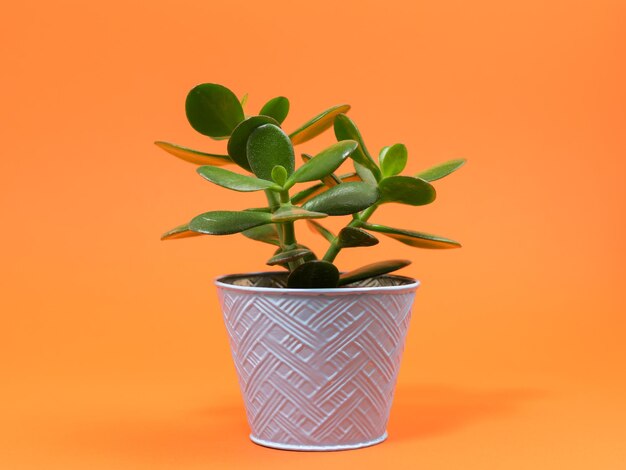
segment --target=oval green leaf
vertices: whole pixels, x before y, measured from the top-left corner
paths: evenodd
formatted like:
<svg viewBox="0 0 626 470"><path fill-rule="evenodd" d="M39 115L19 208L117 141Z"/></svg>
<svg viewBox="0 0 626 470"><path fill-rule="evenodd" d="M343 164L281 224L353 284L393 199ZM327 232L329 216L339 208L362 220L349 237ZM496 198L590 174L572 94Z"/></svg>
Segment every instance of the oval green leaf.
<svg viewBox="0 0 626 470"><path fill-rule="evenodd" d="M306 262L314 260L318 260L317 259L316 255L312 252L310 248L304 245L300 244L296 244L294 249L302 249L307 251L308 253L304 255L301 259ZM279 263L277 264L289 270L289 261L284 263ZM274 256L278 255L284 251L280 246L275 252ZM290 251L292 250L287 250Z"/></svg>
<svg viewBox="0 0 626 470"><path fill-rule="evenodd" d="M338 284L340 286L352 283L358 281L390 273L411 264L411 261L407 260L402 260L390 260L373 263L342 274L341 275Z"/></svg>
<svg viewBox="0 0 626 470"><path fill-rule="evenodd" d="M378 184L378 180L374 174L366 167L360 164L355 161L354 166L355 170L361 181L365 182L371 185L375 186Z"/></svg>
<svg viewBox="0 0 626 470"><path fill-rule="evenodd" d="M245 211L212 211L196 216L189 224L189 228L196 232L212 235L224 235L238 233L252 228L258 226L271 223L271 214L263 212Z"/></svg>
<svg viewBox="0 0 626 470"><path fill-rule="evenodd" d="M353 140L357 142L359 146L351 155L351 158L358 164L366 168L374 177L377 182L381 179L381 172L369 153L365 145L362 137L355 123L349 117L344 114L339 114L334 121L334 129L335 135L338 141L347 140ZM368 180L367 176L360 173L357 166L357 171L364 181Z"/></svg>
<svg viewBox="0 0 626 470"><path fill-rule="evenodd" d="M333 173L321 178L321 180L326 186L331 187L341 183L341 180ZM305 164L313 158L311 155L302 153L301 157Z"/></svg>
<svg viewBox="0 0 626 470"><path fill-rule="evenodd" d="M324 213L310 211L296 206L285 206L276 210L271 216L271 221L276 223L289 222L301 219L315 219L324 218L328 215Z"/></svg>
<svg viewBox="0 0 626 470"><path fill-rule="evenodd" d="M387 203L394 202L417 206L425 205L434 201L436 197L436 192L433 186L427 182L418 178L407 176L390 176L382 180L378 186L381 194L380 203Z"/></svg>
<svg viewBox="0 0 626 470"><path fill-rule="evenodd" d="M287 135L277 126L273 124L264 124L254 130L248 139L247 144L247 156L252 172L258 177L264 179L271 180L271 173L273 168L277 165L283 166L287 171L288 175L293 174L295 163L295 158L293 146Z"/></svg>
<svg viewBox="0 0 626 470"><path fill-rule="evenodd" d="M394 228L375 224L364 224L363 227L366 230L384 234L385 235L407 245L420 248L435 249L449 249L462 247L460 243L450 239L427 233Z"/></svg>
<svg viewBox="0 0 626 470"><path fill-rule="evenodd" d="M293 270L288 278L287 288L303 288L307 289L324 288L333 288L337 287L339 279L339 273L337 268L331 263L320 260L315 260L304 263Z"/></svg>
<svg viewBox="0 0 626 470"><path fill-rule="evenodd" d="M306 202L315 196L324 192L331 187L336 186L335 182L327 183L325 178L323 183L317 184L301 191L297 193L290 199L293 204L298 204ZM351 182L358 182L362 181L357 173L349 173L338 177L342 183Z"/></svg>
<svg viewBox="0 0 626 470"><path fill-rule="evenodd" d="M321 113L306 123L290 134L291 141L295 145L297 145L305 142L320 134L332 126L334 120L337 115L348 112L350 108L350 105L345 104L335 106Z"/></svg>
<svg viewBox="0 0 626 470"><path fill-rule="evenodd" d="M295 194L291 199L291 204L299 204L305 202L309 200L313 197L323 192L328 189L324 183L318 183Z"/></svg>
<svg viewBox="0 0 626 470"><path fill-rule="evenodd" d="M403 144L396 144L381 152L379 159L383 176L387 177L400 174L406 166L408 158L408 152L406 146Z"/></svg>
<svg viewBox="0 0 626 470"><path fill-rule="evenodd" d="M196 232L190 230L188 224L183 224L168 231L161 236L161 240L169 240L186 238L204 235L204 234Z"/></svg>
<svg viewBox="0 0 626 470"><path fill-rule="evenodd" d="M314 254L308 249L297 248L292 250L281 252L275 255L266 262L266 264L272 266L276 265L280 265L294 261L302 258L309 257Z"/></svg>
<svg viewBox="0 0 626 470"><path fill-rule="evenodd" d="M442 178L450 174L458 169L466 163L466 159L455 159L446 162L442 164L432 167L417 174L415 176L429 182L437 180Z"/></svg>
<svg viewBox="0 0 626 470"><path fill-rule="evenodd" d="M287 181L288 175L286 170L283 166L279 165L278 165L273 168L271 173L272 179L275 183L277 183L280 187L284 186L285 182Z"/></svg>
<svg viewBox="0 0 626 470"><path fill-rule="evenodd" d="M222 85L206 83L194 87L187 96L185 107L188 121L195 130L204 135L215 138L222 138L229 135L244 118L242 105L234 93Z"/></svg>
<svg viewBox="0 0 626 470"><path fill-rule="evenodd" d="M331 187L342 182L333 174L328 175L328 176L321 178L321 181L325 183L327 186ZM312 159L315 158L311 155L306 153L302 153L301 156L302 161L306 164L308 162Z"/></svg>
<svg viewBox="0 0 626 470"><path fill-rule="evenodd" d="M259 114L271 117L276 120L280 124L282 124L288 114L290 106L289 100L286 97L280 96L269 100L262 108Z"/></svg>
<svg viewBox="0 0 626 470"><path fill-rule="evenodd" d="M293 174L288 181L298 183L318 180L328 176L334 172L358 146L357 142L350 140L346 140L334 144L321 152L317 155L309 160L297 170Z"/></svg>
<svg viewBox="0 0 626 470"><path fill-rule="evenodd" d="M234 163L228 155L211 154L191 149L167 142L157 141L155 145L178 158L193 164L200 165L222 166Z"/></svg>
<svg viewBox="0 0 626 470"><path fill-rule="evenodd" d="M266 207L261 207L249 208L243 210L245 211L249 211L260 212L271 213L272 211L270 207L264 206Z"/></svg>
<svg viewBox="0 0 626 470"><path fill-rule="evenodd" d="M250 192L268 189L272 189L277 191L281 190L281 187L270 181L257 178L251 176L243 175L221 168L209 166L202 166L197 169L197 173L207 180L220 186L233 190L243 192Z"/></svg>
<svg viewBox="0 0 626 470"><path fill-rule="evenodd" d="M229 155L235 163L248 171L252 171L247 156L247 143L250 136L259 126L266 124L278 124L272 117L266 116L252 116L241 122L233 131L229 139L227 146L227 150Z"/></svg>
<svg viewBox="0 0 626 470"><path fill-rule="evenodd" d="M339 244L341 248L374 246L379 243L379 240L374 236L362 229L354 227L344 227L339 234Z"/></svg>
<svg viewBox="0 0 626 470"><path fill-rule="evenodd" d="M372 205L378 200L379 194L377 188L366 183L360 182L353 182L349 183L344 183L333 187L311 199L304 204L303 208L311 211L320 212L330 215L346 215L355 213L365 209Z"/></svg>
<svg viewBox="0 0 626 470"><path fill-rule="evenodd" d="M267 225L262 225L245 230L241 233L246 237L253 240L277 246L280 246L280 240L277 228L275 224L265 224Z"/></svg>
<svg viewBox="0 0 626 470"><path fill-rule="evenodd" d="M390 146L386 146L382 148L379 153L379 166L384 159L386 152L389 150Z"/></svg>
<svg viewBox="0 0 626 470"><path fill-rule="evenodd" d="M335 235L329 230L323 226L319 222L312 220L307 220L307 224L312 231L319 234L323 237L328 241L332 243L335 239Z"/></svg>

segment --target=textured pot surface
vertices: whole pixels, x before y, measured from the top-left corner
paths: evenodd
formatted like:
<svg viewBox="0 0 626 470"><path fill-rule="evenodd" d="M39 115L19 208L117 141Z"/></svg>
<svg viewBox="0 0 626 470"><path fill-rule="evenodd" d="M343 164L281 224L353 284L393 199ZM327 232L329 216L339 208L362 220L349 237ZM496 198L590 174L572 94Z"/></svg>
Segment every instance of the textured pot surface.
<svg viewBox="0 0 626 470"><path fill-rule="evenodd" d="M216 283L244 401L253 441L270 447L300 450L336 450L363 447L383 441L386 437L386 428L413 301L419 282L399 276L386 276L340 289L287 289L274 287L285 281L276 272L221 277Z"/></svg>

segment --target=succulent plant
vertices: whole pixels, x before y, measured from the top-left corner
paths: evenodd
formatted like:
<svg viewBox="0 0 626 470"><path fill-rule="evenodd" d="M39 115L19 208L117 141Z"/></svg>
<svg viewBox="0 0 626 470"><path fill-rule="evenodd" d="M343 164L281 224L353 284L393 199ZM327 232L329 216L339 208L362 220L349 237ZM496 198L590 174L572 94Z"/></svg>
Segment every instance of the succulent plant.
<svg viewBox="0 0 626 470"><path fill-rule="evenodd" d="M185 238L200 235L223 235L241 233L247 238L277 247L266 264L281 266L289 270L287 288L336 288L361 280L395 271L409 264L409 260L387 260L371 264L342 274L333 262L341 249L372 246L378 243L379 234L413 247L441 249L461 247L457 241L427 233L370 223L369 219L380 206L391 203L419 206L432 203L437 195L431 183L455 171L466 162L462 159L452 160L414 175L401 175L407 163L408 149L400 143L382 148L377 161L371 156L355 123L346 114L351 107L345 104L331 107L288 134L281 127L289 111L289 101L284 96L273 98L262 107L258 115L247 116L243 110L247 95L241 100L230 90L221 85L206 83L193 88L186 98L186 114L189 122L196 131L215 140L227 140L225 154L207 153L160 141L155 144L178 158L199 166L196 171L208 181L231 190L245 192L264 191L267 201L267 206L236 211L211 211L196 216L192 220L165 233L162 240ZM314 155L302 154L303 164L296 168L294 145L304 143L332 127L338 142ZM295 221L306 221L312 229L330 242L327 250L320 259L311 249L298 243L295 230ZM334 216L350 216L350 222L335 235L317 220ZM353 161L355 172L339 175L334 173L348 158ZM239 166L245 173L231 171L221 167L228 165ZM305 183L313 183L308 187L292 194L293 187Z"/></svg>

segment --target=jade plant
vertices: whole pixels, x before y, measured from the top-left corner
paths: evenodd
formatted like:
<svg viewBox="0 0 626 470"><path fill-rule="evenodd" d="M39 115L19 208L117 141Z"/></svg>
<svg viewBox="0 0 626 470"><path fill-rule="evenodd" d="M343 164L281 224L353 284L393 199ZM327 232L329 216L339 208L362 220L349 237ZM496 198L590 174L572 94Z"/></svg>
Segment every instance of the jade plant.
<svg viewBox="0 0 626 470"><path fill-rule="evenodd" d="M431 183L452 173L466 162L462 159L452 160L414 175L403 175L408 155L406 146L400 143L381 148L377 161L371 156L355 123L346 114L351 106L344 104L331 107L288 134L281 127L291 107L288 99L281 96L269 100L256 115L248 116L244 112L247 95L240 100L232 91L222 85L206 83L194 87L187 96L185 108L188 121L196 131L215 140L227 141L225 154L206 153L159 140L156 145L178 158L199 166L196 171L207 181L231 190L243 192L264 191L267 202L265 206L235 211L211 211L196 216L192 220L165 233L162 240L176 239L202 235L225 235L239 233L250 239L276 246L275 251L266 263L271 266L280 266L288 270L287 288L334 288L395 271L409 264L409 260L387 260L367 265L352 271L342 273L334 263L340 251L347 248L366 247L379 243L377 236L382 235L413 247L441 249L461 247L459 243L450 239L426 233L372 223L369 218L383 205L394 203L416 206L431 204L437 194ZM332 127L337 139L336 143L314 155L302 154L303 163L297 169L294 146L307 142ZM294 223L303 220L330 243L325 253L320 256L298 242ZM336 216L349 216L349 222L336 234L324 227L318 220ZM355 171L340 175L334 174L347 159L352 160ZM238 166L244 173L221 168L228 165ZM308 187L302 189L297 186L307 183Z"/></svg>

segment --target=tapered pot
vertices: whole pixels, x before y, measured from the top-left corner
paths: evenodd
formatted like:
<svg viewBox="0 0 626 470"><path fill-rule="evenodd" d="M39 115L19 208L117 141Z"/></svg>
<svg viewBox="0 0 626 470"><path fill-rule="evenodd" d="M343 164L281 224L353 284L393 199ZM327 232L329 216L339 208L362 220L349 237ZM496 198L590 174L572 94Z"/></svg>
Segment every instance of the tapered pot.
<svg viewBox="0 0 626 470"><path fill-rule="evenodd" d="M398 276L384 276L338 289L289 289L280 287L286 280L282 273L257 273L225 276L215 280L251 431L250 439L258 444L279 449L317 451L352 449L374 445L387 439L386 428L415 293L420 281Z"/></svg>

